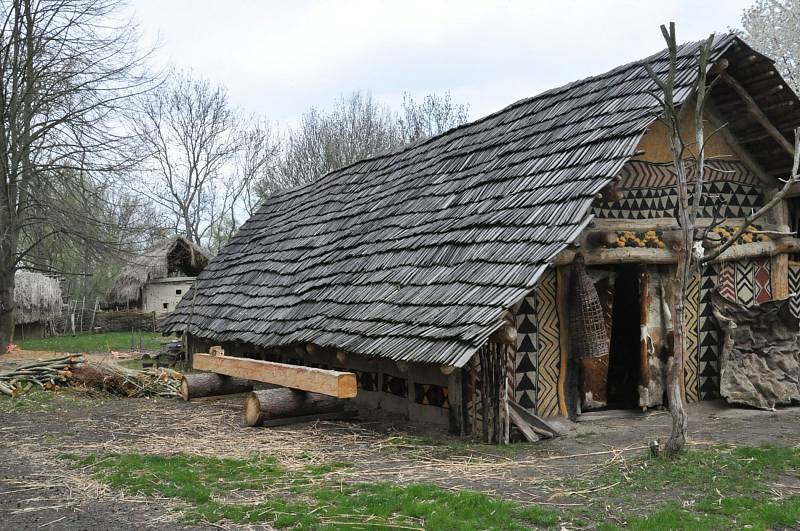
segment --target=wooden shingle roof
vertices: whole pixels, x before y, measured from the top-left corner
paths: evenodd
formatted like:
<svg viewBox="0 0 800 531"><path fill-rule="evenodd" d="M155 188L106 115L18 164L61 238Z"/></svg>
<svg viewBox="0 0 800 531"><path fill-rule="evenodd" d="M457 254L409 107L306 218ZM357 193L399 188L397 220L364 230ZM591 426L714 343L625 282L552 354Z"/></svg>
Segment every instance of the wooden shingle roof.
<svg viewBox="0 0 800 531"><path fill-rule="evenodd" d="M494 114L413 145L350 165L309 184L271 197L202 272L195 285L164 324L165 331L187 330L193 335L214 341L247 343L266 347L308 343L383 358L462 366L500 325L503 313L531 291L549 261L575 239L590 219L588 211L595 194L607 185L633 155L638 142L660 110L651 94L658 90L641 65L646 61L662 74L669 67L665 50L644 60L522 100ZM676 101L688 97L694 77L698 42L681 46ZM731 44L747 46L731 35L718 37L711 60L719 58Z"/></svg>

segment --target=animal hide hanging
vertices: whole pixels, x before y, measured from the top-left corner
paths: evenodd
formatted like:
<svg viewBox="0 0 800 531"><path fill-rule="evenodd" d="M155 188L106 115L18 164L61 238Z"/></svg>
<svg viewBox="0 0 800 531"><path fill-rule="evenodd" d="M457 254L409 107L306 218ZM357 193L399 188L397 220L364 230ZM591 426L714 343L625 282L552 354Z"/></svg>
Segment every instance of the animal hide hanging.
<svg viewBox="0 0 800 531"><path fill-rule="evenodd" d="M771 409L778 405L800 400L800 323L791 311L792 298L767 302L749 307L728 300L715 291L712 297L714 315L723 331L724 338L720 354L720 393L728 402L747 405L763 409Z"/></svg>

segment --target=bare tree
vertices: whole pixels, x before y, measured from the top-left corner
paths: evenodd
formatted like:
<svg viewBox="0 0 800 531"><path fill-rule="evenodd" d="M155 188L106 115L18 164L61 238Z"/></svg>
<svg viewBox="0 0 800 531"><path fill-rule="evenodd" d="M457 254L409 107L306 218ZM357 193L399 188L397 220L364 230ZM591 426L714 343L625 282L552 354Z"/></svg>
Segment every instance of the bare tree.
<svg viewBox="0 0 800 531"><path fill-rule="evenodd" d="M398 118L398 124L403 142L408 143L440 134L452 128L465 123L469 117L469 104L453 104L450 92L446 92L442 95L429 94L424 97L421 103L417 102L407 92L403 97L402 111Z"/></svg>
<svg viewBox="0 0 800 531"><path fill-rule="evenodd" d="M743 11L741 22L745 31L744 37L753 47L776 60L776 66L782 75L796 92L800 91L800 0L758 0L754 5Z"/></svg>
<svg viewBox="0 0 800 531"><path fill-rule="evenodd" d="M680 126L681 111L675 100L675 91L678 68L677 42L674 22L668 27L660 26L668 48L669 68L665 78L659 77L649 65L645 66L650 77L660 88L661 94L652 94L661 102L662 113L659 118L665 123L668 132L678 199L677 215L681 244L677 250L677 269L669 290L673 312L673 348L667 363L667 396L672 419L671 435L665 446L666 454L672 456L682 452L685 446L688 423L681 391L686 353L685 304L689 280L693 270L715 259L733 245L752 223L766 214L782 200L792 186L800 181L798 170L798 157L800 153L800 137L796 130L793 168L784 185L765 205L749 215L733 234L707 252L699 244L706 240L714 225L698 228L696 223L702 200L706 161L705 108L714 85L726 75L723 71L726 64L709 65L714 39L713 34L700 46L696 60L696 78L693 89L695 135L693 141L685 143ZM690 181L688 168L692 166L694 179ZM709 82L709 71L717 75Z"/></svg>
<svg viewBox="0 0 800 531"><path fill-rule="evenodd" d="M449 92L442 96L428 95L419 104L408 94L404 95L402 111L398 113L392 112L387 106L377 103L370 94L357 91L348 96L338 99L331 110L326 112L313 107L301 117L299 125L288 133L278 159L267 175L258 181L257 192L262 199L277 191L299 185L309 183L334 170L396 147L441 133L451 128L466 122L468 118L468 105L453 104Z"/></svg>
<svg viewBox="0 0 800 531"><path fill-rule="evenodd" d="M172 216L176 229L196 244L201 244L211 225L209 210L214 208L222 168L230 161L237 149L236 117L230 106L225 89L221 86L215 86L204 80L196 79L185 73L178 72L172 74L163 85L143 98L139 117L136 121L137 132L146 155L141 191Z"/></svg>
<svg viewBox="0 0 800 531"><path fill-rule="evenodd" d="M128 98L148 88L149 80L142 72L145 55L139 53L137 28L131 21L117 19L122 4L117 0L4 0L0 5L0 157L0 335L0 353L5 351L14 328L14 273L37 248L56 237L94 248L112 244L97 231L107 220L92 212L70 206L64 197L79 197L82 193L96 194L87 184L119 171L129 162L131 150L125 148L126 137L118 135Z"/></svg>

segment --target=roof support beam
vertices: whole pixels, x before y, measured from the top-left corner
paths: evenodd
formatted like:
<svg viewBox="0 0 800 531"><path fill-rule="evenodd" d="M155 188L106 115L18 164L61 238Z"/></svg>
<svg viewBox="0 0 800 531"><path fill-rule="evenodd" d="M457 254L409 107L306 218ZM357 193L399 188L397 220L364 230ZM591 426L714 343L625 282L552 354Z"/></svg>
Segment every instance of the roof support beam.
<svg viewBox="0 0 800 531"><path fill-rule="evenodd" d="M719 75L721 80L723 81L735 91L745 103L749 112L784 149L792 156L794 155L794 147L769 120L749 93L731 76L726 72L722 71Z"/></svg>
<svg viewBox="0 0 800 531"><path fill-rule="evenodd" d="M677 263L678 255L670 249L650 248L624 248L602 248L580 251L587 266L594 265L604 265L628 263L669 264ZM750 243L734 245L712 261L713 263L750 258L768 256L775 256L782 253L796 253L800 251L800 239L781 235L776 239L764 242ZM553 266L562 267L572 263L578 253L574 250L568 249L558 254L551 262Z"/></svg>
<svg viewBox="0 0 800 531"><path fill-rule="evenodd" d="M767 185L774 186L776 181L750 153L747 149L743 147L732 133L727 125L726 121L722 118L710 101L706 106L705 112L710 119L714 128L719 130L725 141L731 148L739 158L743 162Z"/></svg>

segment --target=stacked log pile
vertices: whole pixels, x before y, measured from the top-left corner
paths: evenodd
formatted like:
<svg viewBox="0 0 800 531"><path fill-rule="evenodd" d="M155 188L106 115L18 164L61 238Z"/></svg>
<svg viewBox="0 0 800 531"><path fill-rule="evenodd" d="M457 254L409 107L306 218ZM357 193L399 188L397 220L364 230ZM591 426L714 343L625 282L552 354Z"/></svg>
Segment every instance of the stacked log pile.
<svg viewBox="0 0 800 531"><path fill-rule="evenodd" d="M97 363L87 362L82 355L68 355L59 358L37 361L0 373L0 393L13 397L23 394L36 387L51 391L57 386L69 386L94 389L125 397L164 396L162 397L180 396L180 388L183 376L180 372L165 368L157 368L141 370L129 369L113 363Z"/></svg>
<svg viewBox="0 0 800 531"><path fill-rule="evenodd" d="M35 386L45 389L51 389L57 385L66 383L73 375L75 370L83 361L83 357L79 355L70 355L58 358L30 363L8 371L0 373L0 393L14 397L29 391Z"/></svg>

